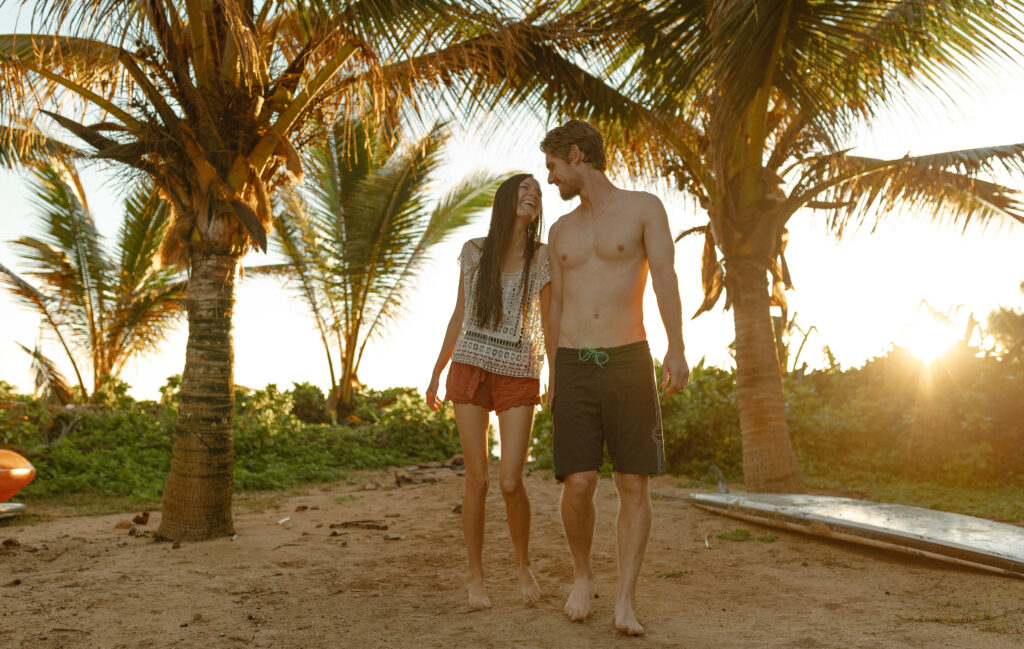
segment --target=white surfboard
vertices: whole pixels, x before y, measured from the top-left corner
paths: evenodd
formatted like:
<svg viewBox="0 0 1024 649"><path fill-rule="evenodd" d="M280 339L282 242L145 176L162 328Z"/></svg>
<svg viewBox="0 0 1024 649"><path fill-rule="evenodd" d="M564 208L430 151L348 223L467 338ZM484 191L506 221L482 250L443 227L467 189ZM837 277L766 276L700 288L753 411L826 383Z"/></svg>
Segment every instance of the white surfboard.
<svg viewBox="0 0 1024 649"><path fill-rule="evenodd" d="M917 507L836 497L792 494L722 493L689 494L693 504L709 511L770 526L894 550L1007 574L1024 578L1024 528L980 518Z"/></svg>
<svg viewBox="0 0 1024 649"><path fill-rule="evenodd" d="M0 519L17 516L25 513L26 509L25 505L16 503L0 503Z"/></svg>

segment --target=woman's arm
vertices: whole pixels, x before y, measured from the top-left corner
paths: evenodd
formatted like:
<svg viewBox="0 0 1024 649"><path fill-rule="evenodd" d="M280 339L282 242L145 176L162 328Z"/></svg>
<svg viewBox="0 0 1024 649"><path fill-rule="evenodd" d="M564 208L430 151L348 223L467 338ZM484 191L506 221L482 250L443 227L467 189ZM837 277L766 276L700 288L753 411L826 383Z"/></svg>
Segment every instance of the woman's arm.
<svg viewBox="0 0 1024 649"><path fill-rule="evenodd" d="M429 408L436 413L440 408L443 402L437 397L440 375L447 365L453 353L455 345L462 328L464 317L465 304L462 272L460 272L456 305L447 328L425 397Z"/></svg>

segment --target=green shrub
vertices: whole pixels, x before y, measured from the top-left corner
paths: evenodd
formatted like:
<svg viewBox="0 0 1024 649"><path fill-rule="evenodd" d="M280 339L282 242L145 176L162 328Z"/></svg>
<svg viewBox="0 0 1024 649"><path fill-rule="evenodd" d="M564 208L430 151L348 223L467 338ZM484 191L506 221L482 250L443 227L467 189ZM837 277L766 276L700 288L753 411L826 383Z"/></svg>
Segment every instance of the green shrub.
<svg viewBox="0 0 1024 649"><path fill-rule="evenodd" d="M414 389L398 388L382 391L365 390L356 396L355 420L341 424L313 424L302 421L294 413L294 391L283 392L272 384L261 390L235 389L234 483L237 490L281 489L307 482L320 482L344 477L347 470L376 468L448 459L459 450L459 439L450 407L433 414ZM65 493L86 493L154 499L160 498L169 467L181 377L171 377L162 390L162 403L134 401L115 383L104 403L50 413L33 398L17 394L29 413L28 423L5 420L11 410L0 410L0 427L7 446L12 435L22 440L17 448L37 467L37 479L20 493L25 496ZM71 433L50 446L44 433L46 427L72 416L80 419ZM10 385L0 384L0 395L13 401L14 392ZM308 384L295 386L303 399L309 394Z"/></svg>
<svg viewBox="0 0 1024 649"><path fill-rule="evenodd" d="M683 392L670 396L660 393L665 454L668 471L675 474L704 475L712 464L717 465L731 479L738 479L742 474L738 412L736 406L733 373L715 367L705 367L702 360L691 372L690 384ZM553 447L552 416L549 410L543 409L536 415L534 424L532 454L538 469L553 469ZM611 465L606 450L601 470L604 475L611 475ZM660 376L660 363L655 370Z"/></svg>
<svg viewBox="0 0 1024 649"><path fill-rule="evenodd" d="M319 387L307 382L293 383L292 397L293 404L291 413L300 420L307 423L330 423L331 415L327 410L326 397Z"/></svg>

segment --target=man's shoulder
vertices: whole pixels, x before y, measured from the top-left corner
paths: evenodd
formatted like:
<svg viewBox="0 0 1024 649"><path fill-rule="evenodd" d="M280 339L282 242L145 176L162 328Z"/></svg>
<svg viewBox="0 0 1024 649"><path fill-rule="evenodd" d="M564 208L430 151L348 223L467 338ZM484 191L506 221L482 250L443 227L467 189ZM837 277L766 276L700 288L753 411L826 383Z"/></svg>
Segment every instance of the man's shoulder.
<svg viewBox="0 0 1024 649"><path fill-rule="evenodd" d="M663 209L663 204L660 198L654 194L650 192L639 190L632 190L620 189L619 200L625 201L639 208L658 209Z"/></svg>
<svg viewBox="0 0 1024 649"><path fill-rule="evenodd" d="M550 227L548 237L550 242L551 240L564 225L564 224L572 219L578 210L577 208L569 212L558 217Z"/></svg>

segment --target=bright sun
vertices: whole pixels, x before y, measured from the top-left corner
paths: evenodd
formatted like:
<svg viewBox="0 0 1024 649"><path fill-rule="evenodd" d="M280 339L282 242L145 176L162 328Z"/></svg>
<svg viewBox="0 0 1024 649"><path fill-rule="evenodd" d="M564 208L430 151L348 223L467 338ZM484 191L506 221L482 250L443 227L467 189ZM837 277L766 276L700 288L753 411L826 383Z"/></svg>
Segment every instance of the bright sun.
<svg viewBox="0 0 1024 649"><path fill-rule="evenodd" d="M917 358L926 363L930 364L940 357L954 345L958 339L957 331L952 325L926 313L919 313L915 319L905 327L903 334L901 345Z"/></svg>

